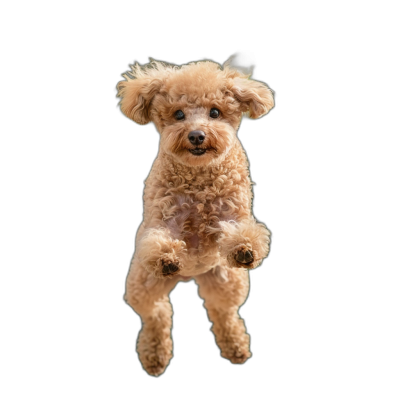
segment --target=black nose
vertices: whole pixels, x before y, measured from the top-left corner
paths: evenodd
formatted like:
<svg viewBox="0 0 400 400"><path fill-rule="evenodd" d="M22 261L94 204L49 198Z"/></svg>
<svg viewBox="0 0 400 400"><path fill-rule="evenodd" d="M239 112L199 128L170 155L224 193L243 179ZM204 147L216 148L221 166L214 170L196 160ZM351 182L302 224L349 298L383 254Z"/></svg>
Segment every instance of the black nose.
<svg viewBox="0 0 400 400"><path fill-rule="evenodd" d="M189 141L194 145L197 145L202 144L205 138L205 134L203 131L199 130L193 130L195 131L191 131L188 136Z"/></svg>

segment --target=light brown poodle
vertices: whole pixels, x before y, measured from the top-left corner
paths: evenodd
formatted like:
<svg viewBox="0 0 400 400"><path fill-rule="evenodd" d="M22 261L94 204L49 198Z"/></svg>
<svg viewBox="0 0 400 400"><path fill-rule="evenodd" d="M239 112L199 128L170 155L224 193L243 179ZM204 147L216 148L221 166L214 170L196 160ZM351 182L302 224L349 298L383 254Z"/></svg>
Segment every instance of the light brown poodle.
<svg viewBox="0 0 400 400"><path fill-rule="evenodd" d="M122 76L126 79L117 84L121 110L126 116L140 124L154 123L161 137L158 156L145 183L143 221L137 233L136 248L127 279L125 300L141 317L143 326L138 338L137 349L143 367L149 374L157 376L165 370L172 356L172 344L171 335L172 315L169 293L179 281L194 278L199 286L199 294L203 298L221 354L233 363L243 363L250 357L249 340L243 320L239 317L238 310L247 297L249 288L248 270L258 266L269 252L270 234L265 225L256 221L252 213L252 192L247 159L237 135L243 112L251 118L260 118L274 106L273 93L264 83L253 80L234 68L207 61L196 62L178 66L153 61L146 65L135 64Z"/></svg>

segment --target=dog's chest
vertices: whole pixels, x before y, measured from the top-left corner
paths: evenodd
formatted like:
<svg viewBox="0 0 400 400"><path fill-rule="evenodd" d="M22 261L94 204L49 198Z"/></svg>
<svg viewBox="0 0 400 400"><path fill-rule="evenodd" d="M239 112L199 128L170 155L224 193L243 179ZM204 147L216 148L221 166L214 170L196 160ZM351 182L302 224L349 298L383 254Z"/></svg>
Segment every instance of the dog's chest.
<svg viewBox="0 0 400 400"><path fill-rule="evenodd" d="M204 250L206 246L214 246L216 241L216 230L219 226L219 221L235 220L241 208L241 190L238 184L239 178L232 172L217 174L213 173L181 176L173 176L168 182L168 188L165 193L164 201L167 206L162 208L163 220L173 236L178 239L184 240L189 248L193 249Z"/></svg>

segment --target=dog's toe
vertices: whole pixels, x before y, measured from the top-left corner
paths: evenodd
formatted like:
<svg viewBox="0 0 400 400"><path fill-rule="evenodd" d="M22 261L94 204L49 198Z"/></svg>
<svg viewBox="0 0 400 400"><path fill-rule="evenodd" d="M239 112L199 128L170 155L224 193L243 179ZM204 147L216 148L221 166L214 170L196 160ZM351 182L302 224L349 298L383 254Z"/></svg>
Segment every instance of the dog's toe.
<svg viewBox="0 0 400 400"><path fill-rule="evenodd" d="M244 263L245 261L245 256L244 258L245 253L241 250L236 254L235 258L237 262Z"/></svg>
<svg viewBox="0 0 400 400"><path fill-rule="evenodd" d="M251 250L247 250L245 253L244 258L244 263L248 264L249 263L253 262L254 259L253 254Z"/></svg>

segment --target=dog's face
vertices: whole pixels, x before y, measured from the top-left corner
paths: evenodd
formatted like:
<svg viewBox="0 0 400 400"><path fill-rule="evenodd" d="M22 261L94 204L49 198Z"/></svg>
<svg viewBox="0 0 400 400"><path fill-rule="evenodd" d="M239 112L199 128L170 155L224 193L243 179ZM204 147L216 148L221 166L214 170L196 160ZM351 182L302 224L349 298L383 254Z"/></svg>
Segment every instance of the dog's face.
<svg viewBox="0 0 400 400"><path fill-rule="evenodd" d="M257 118L267 113L273 106L273 98L271 90L263 83L251 80L241 73L228 67L223 69L216 63L205 61L176 67L154 62L142 67L137 64L132 67L132 72L123 75L127 79L118 84L118 94L121 98L121 111L140 125L153 121L161 135L160 149L174 157L177 162L192 166L211 165L226 156L236 139L236 134L243 113L248 113L251 118Z"/></svg>

